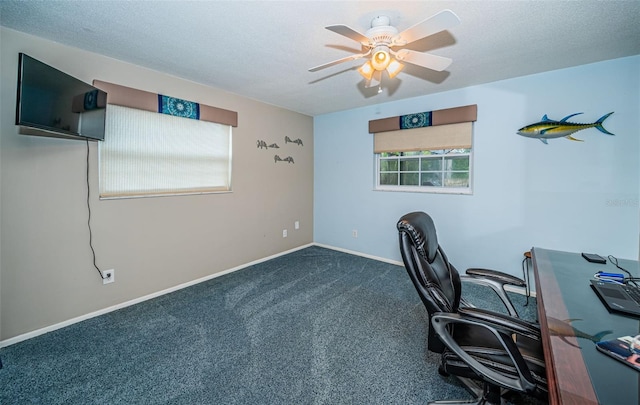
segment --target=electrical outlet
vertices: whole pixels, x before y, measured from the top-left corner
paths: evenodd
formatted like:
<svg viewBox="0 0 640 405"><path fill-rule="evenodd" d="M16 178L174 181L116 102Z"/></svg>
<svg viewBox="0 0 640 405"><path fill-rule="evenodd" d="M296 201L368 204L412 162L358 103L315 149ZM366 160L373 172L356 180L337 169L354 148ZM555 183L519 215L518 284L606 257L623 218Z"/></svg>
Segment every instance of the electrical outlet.
<svg viewBox="0 0 640 405"><path fill-rule="evenodd" d="M103 278L103 284L107 284L112 283L115 281L115 270L113 269L108 269L110 270L105 270L102 272Z"/></svg>
<svg viewBox="0 0 640 405"><path fill-rule="evenodd" d="M283 238L286 238L287 236L287 231L285 228L282 233Z"/></svg>
<svg viewBox="0 0 640 405"><path fill-rule="evenodd" d="M357 238L358 236L358 231L356 230L352 230L352 236L353 238Z"/></svg>
<svg viewBox="0 0 640 405"><path fill-rule="evenodd" d="M297 231L298 230L300 226L299 221L295 221L294 223L294 227Z"/></svg>

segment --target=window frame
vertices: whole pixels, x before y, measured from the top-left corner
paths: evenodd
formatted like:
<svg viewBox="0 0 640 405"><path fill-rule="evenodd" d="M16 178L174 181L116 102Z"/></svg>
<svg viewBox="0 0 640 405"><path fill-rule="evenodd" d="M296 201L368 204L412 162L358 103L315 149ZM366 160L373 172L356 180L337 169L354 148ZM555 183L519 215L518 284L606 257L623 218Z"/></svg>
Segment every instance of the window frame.
<svg viewBox="0 0 640 405"><path fill-rule="evenodd" d="M448 194L452 194L473 195L473 149L471 146L468 153L462 153L444 154L440 155L444 161L445 156L469 156L469 187L457 187L410 185L380 185L381 167L381 161L384 159L379 152L374 154L374 191L416 192L423 193ZM418 154L413 156L398 156L398 169L397 173L401 175L400 166L400 158L406 158L417 159L420 163L420 158L425 155ZM424 173L419 166L419 171L407 171L410 173ZM415 151L396 152L399 153L409 153ZM441 171L441 173L446 173L446 171Z"/></svg>

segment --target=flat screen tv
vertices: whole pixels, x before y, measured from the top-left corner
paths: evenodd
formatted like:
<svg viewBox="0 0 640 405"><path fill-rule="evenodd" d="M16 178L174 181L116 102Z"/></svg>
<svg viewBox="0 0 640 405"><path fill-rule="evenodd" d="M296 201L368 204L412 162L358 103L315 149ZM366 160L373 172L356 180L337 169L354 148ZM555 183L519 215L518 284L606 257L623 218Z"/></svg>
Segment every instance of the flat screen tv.
<svg viewBox="0 0 640 405"><path fill-rule="evenodd" d="M19 59L16 116L16 125L20 126L20 134L64 138L71 139L104 140L105 119L106 111L106 93L86 83L25 54L20 52Z"/></svg>

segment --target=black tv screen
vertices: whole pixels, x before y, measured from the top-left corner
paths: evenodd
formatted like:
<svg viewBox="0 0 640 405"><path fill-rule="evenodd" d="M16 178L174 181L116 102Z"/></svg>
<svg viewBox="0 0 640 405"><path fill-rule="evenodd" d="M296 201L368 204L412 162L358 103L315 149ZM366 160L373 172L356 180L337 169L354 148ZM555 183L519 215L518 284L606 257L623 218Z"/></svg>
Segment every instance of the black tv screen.
<svg viewBox="0 0 640 405"><path fill-rule="evenodd" d="M16 125L20 125L20 134L75 139L104 140L106 105L106 93L86 83L29 56L20 52L19 59L16 118Z"/></svg>

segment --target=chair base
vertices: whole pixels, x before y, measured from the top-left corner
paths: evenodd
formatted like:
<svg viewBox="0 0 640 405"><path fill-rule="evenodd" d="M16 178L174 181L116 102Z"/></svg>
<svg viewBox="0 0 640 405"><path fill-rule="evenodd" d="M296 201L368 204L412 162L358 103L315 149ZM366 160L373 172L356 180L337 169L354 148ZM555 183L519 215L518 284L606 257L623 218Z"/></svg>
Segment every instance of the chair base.
<svg viewBox="0 0 640 405"><path fill-rule="evenodd" d="M429 404L452 405L465 404L488 405L502 405L507 404L507 401L502 397L503 391L500 387L490 385L486 383L479 383L478 381L471 379L457 376L464 386L475 398L468 400L440 400L427 402ZM442 375L447 375L449 374L439 368L438 372Z"/></svg>
<svg viewBox="0 0 640 405"><path fill-rule="evenodd" d="M509 402L501 398L499 402L490 402L486 399L481 397L476 399L466 400L443 400L431 401L427 404L443 405L441 404L452 405L465 405L469 404L478 405L505 405Z"/></svg>
<svg viewBox="0 0 640 405"><path fill-rule="evenodd" d="M465 400L467 401L461 400L460 401L454 400L441 400L428 402L429 405L433 404L440 405L444 404L449 405L461 405L474 404L481 405L485 403L483 402L479 402L478 400L472 399L474 400Z"/></svg>

